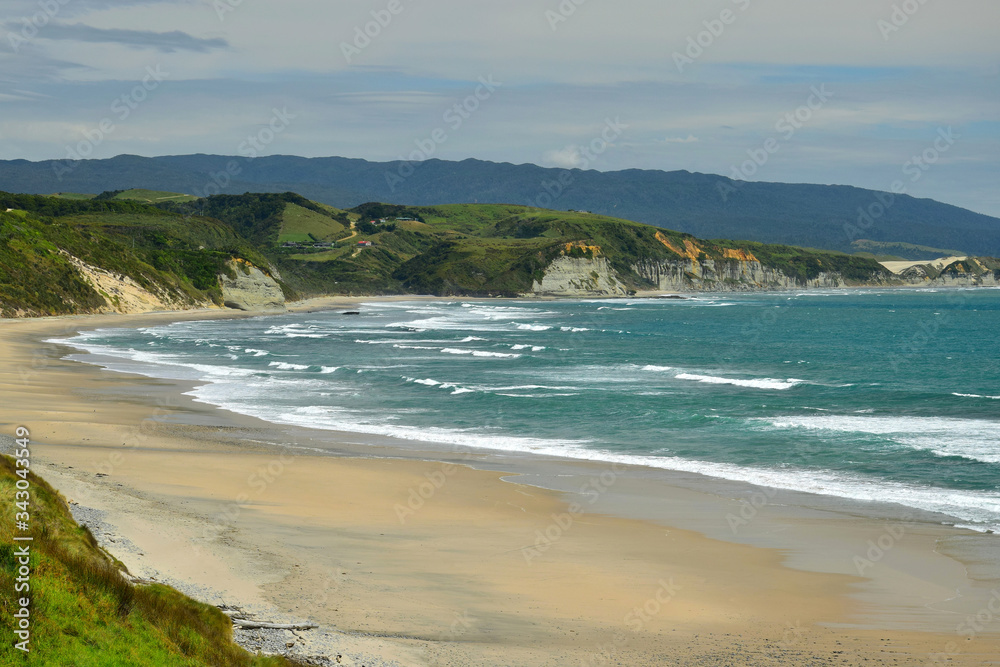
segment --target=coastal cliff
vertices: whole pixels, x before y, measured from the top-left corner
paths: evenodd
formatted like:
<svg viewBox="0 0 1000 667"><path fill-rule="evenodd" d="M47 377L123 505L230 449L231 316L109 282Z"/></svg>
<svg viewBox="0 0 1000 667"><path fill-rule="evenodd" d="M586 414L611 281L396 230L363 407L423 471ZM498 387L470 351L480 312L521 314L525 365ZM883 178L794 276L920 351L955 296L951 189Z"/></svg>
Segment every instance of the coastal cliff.
<svg viewBox="0 0 1000 667"><path fill-rule="evenodd" d="M765 266L756 260L715 260L709 259L698 261L697 260L648 261L635 264L632 268L637 274L651 283L660 291L748 291L805 288L835 288L845 286L846 282L839 273L820 272L816 277L803 279L789 276L778 269Z"/></svg>
<svg viewBox="0 0 1000 667"><path fill-rule="evenodd" d="M244 311L285 310L285 296L278 282L259 268L243 260L235 259L228 264L231 273L219 274L220 287L222 292L223 304L227 307Z"/></svg>
<svg viewBox="0 0 1000 667"><path fill-rule="evenodd" d="M533 282L532 294L543 296L580 297L585 296L627 296L630 290L621 282L604 257L574 257L562 256L553 261L546 270L542 280Z"/></svg>

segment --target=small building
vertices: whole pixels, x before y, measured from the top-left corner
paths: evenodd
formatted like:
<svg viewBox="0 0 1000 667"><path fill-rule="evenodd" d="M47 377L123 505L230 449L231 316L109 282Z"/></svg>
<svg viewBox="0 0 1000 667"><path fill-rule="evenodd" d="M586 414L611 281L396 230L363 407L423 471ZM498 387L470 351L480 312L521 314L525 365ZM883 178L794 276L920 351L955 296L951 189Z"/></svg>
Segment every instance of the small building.
<svg viewBox="0 0 1000 667"><path fill-rule="evenodd" d="M370 241L359 241L357 245L360 247L370 247L374 244Z"/></svg>

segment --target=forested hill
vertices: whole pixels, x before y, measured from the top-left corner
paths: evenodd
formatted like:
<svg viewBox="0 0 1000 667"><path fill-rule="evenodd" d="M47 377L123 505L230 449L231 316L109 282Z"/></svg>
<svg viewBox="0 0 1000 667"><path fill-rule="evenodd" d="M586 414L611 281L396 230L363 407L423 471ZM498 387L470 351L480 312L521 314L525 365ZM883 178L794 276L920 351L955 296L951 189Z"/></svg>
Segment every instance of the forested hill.
<svg viewBox="0 0 1000 667"><path fill-rule="evenodd" d="M94 193L131 188L164 189L198 196L252 192L297 192L311 200L346 209L370 201L423 206L452 203L504 203L562 210L582 210L642 222L707 238L732 238L854 252L856 240L954 249L966 254L1000 256L1000 219L934 201L843 186L737 182L721 176L694 173L639 170L607 172L556 169L472 160L452 162L433 159L413 164L340 158L262 157L254 159L199 155L147 158L125 155L110 159L73 162L0 161L0 190L39 193L62 191Z"/></svg>

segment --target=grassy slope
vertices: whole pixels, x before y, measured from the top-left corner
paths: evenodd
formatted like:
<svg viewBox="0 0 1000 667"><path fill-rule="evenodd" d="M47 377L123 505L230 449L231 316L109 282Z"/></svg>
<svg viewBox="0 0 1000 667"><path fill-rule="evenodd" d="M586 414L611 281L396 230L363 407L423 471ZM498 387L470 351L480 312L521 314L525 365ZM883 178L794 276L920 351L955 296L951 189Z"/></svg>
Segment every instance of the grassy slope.
<svg viewBox="0 0 1000 667"><path fill-rule="evenodd" d="M65 251L94 266L129 277L148 290L186 304L221 299L216 275L230 271L226 266L231 257L240 257L262 267L268 262L253 244L239 236L231 227L216 220L199 217L187 218L139 203L9 195L0 192L0 311L7 316L19 310L34 314L50 315L92 311L106 305L106 300L83 281L60 250Z"/></svg>
<svg viewBox="0 0 1000 667"><path fill-rule="evenodd" d="M135 587L126 582L111 559L98 548L91 533L74 522L63 499L43 480L31 474L31 499L29 508L35 541L31 543L31 664L64 667L200 666L217 665L276 667L291 665L283 659L254 657L232 643L231 622L218 609L198 603L163 585ZM0 664L20 664L25 656L14 648L13 615L17 608L11 598L17 574L11 528L14 524L16 469L12 458L0 456L0 633Z"/></svg>
<svg viewBox="0 0 1000 667"><path fill-rule="evenodd" d="M346 228L344 224L326 215L303 207L297 204L288 203L281 215L282 224L278 239L279 244L287 241L302 242L325 241L341 237Z"/></svg>
<svg viewBox="0 0 1000 667"><path fill-rule="evenodd" d="M728 241L702 241L682 233L595 214L553 211L510 205L462 204L420 207L366 204L347 212L311 202L293 193L216 196L192 202L162 202L155 208L136 202L115 200L122 193L104 193L91 202L41 198L35 204L40 221L54 223L35 227L42 240L51 241L57 230L62 230L56 244L82 256L85 261L158 284L175 277L171 287L194 299L211 292L228 256L240 256L261 267L269 261L279 268L285 282L301 294L427 293L484 296L511 296L527 292L552 260L562 254L604 256L627 284L637 289L651 286L632 269L637 263L682 260L735 261L743 253L751 253L765 263L803 281L824 272L841 272L849 281L862 282L884 274L883 269L870 259L790 247ZM279 247L286 240L340 241L333 250L306 251ZM43 281L14 296L22 302L40 298ZM372 226L369 220L388 218L389 225ZM357 241L371 240L375 247L358 249ZM83 292L73 303L83 303ZM4 282L0 265L0 290ZM56 276L55 265L47 271ZM37 311L53 312L51 306Z"/></svg>
<svg viewBox="0 0 1000 667"><path fill-rule="evenodd" d="M650 286L632 269L636 263L691 259L710 259L719 262L734 261L732 250L753 253L760 261L802 281L816 277L823 272L841 272L848 281L861 282L885 275L884 269L870 259L791 247L729 241L700 241L690 235L614 218L587 213L551 211L511 205L458 204L428 207L380 207L368 204L352 211L364 219L405 215L422 221L396 223L395 230L359 234L348 246L313 254L286 252L271 255L289 281L302 292L319 293L324 289L352 293L403 292L487 296L511 296L526 292L554 258L567 252L593 255L595 245L627 283L638 289ZM371 240L376 247L355 253L356 240Z"/></svg>

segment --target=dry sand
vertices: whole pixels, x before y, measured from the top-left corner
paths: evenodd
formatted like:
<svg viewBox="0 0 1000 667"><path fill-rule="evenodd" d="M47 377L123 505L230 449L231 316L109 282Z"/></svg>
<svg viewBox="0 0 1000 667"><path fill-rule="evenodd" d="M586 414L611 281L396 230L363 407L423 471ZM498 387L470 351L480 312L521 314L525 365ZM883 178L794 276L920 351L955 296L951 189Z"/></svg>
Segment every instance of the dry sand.
<svg viewBox="0 0 1000 667"><path fill-rule="evenodd" d="M998 664L1000 614L969 640L949 624L934 632L849 627L866 611L853 595L860 578L790 569L780 551L721 541L656 523L588 513L566 523L569 499L559 493L501 480L502 473L402 458L350 458L285 451L268 444L293 438L301 444L301 433L231 416L177 397L172 383L117 374L60 358L66 349L38 342L85 327L125 326L229 314L217 312L0 322L0 428L9 433L18 425L30 427L39 472L97 523L102 540L135 574L158 578L212 603L238 605L270 620L310 619L323 628L294 637L299 655L342 655L340 664L485 665L925 665L944 655L955 665ZM400 510L422 486L429 499L401 521ZM814 520L801 528L802 540L834 529ZM554 538L550 547L532 552L539 530ZM342 299L309 307L349 305ZM884 528L866 525L873 536ZM930 538L918 548L933 549Z"/></svg>

